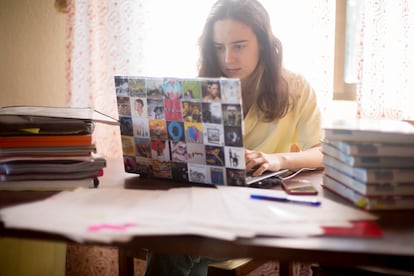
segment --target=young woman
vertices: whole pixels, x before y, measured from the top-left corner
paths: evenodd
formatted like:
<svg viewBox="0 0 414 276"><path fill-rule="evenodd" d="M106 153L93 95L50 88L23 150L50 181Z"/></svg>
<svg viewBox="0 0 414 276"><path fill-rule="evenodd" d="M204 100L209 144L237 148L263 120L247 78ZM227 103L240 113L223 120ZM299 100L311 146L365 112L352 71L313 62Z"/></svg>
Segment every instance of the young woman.
<svg viewBox="0 0 414 276"><path fill-rule="evenodd" d="M259 175L268 170L276 171L282 169L296 170L305 167L322 167L322 154L320 150L320 141L322 137L321 116L317 103L315 92L304 78L285 69L282 65L283 50L280 41L273 35L268 14L262 5L256 0L218 0L211 9L200 40L200 58L199 73L200 77L223 77L240 78L242 86L242 92L245 121L243 141L246 148L245 156L247 170L254 169L254 175ZM146 275L207 275L207 267L209 259L196 256L175 256L150 253L147 260L147 268Z"/></svg>

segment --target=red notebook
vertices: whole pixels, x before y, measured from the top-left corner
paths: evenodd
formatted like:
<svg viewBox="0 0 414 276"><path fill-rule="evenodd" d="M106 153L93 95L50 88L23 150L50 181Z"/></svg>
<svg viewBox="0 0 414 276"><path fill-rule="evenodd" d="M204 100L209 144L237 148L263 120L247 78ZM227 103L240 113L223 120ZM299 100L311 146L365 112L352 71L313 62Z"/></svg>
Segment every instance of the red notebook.
<svg viewBox="0 0 414 276"><path fill-rule="evenodd" d="M86 146L92 144L92 135L73 135L69 136L64 135L60 136L24 136L0 137L0 148L23 147L44 147L49 146L47 147L58 146Z"/></svg>
<svg viewBox="0 0 414 276"><path fill-rule="evenodd" d="M375 221L356 221L352 222L352 227L323 227L326 236L332 236L351 237L374 238L379 238L383 237L383 233L381 229Z"/></svg>

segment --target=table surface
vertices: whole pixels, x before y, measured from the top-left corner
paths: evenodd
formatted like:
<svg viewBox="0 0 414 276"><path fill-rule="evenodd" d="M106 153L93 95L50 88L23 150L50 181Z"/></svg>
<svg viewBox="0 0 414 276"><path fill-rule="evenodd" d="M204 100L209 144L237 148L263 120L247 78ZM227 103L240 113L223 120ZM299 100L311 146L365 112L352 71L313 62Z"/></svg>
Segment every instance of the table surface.
<svg viewBox="0 0 414 276"><path fill-rule="evenodd" d="M203 255L228 258L249 257L271 260L315 262L322 264L339 266L372 265L409 270L414 272L414 211L382 211L374 213L379 216L378 223L383 231L383 238L336 237L277 238L273 237L258 237L251 239L239 239L235 241L227 241L204 237L183 235L163 236L139 236L126 243L112 244L120 247L131 255L142 248L146 248L167 253ZM108 166L105 170L104 176L100 178L99 188L108 189L160 189L184 186L181 184L166 180L143 179L137 175L124 173L122 159L108 160ZM56 192L18 192L0 191L0 207L3 207L45 198L50 196ZM74 242L58 235L33 231L10 229L0 226L0 236L5 236ZM311 180L323 196L348 204L344 200L322 188L322 171L301 173L298 178Z"/></svg>

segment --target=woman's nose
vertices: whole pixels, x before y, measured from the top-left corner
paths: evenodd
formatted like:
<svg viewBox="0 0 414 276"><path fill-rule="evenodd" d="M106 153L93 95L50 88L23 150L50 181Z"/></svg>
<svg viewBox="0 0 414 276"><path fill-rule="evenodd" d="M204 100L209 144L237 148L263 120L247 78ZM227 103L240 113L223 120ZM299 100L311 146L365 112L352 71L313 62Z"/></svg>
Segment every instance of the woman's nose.
<svg viewBox="0 0 414 276"><path fill-rule="evenodd" d="M225 63L227 64L231 64L233 63L235 58L234 56L234 52L230 49L226 49L225 54Z"/></svg>

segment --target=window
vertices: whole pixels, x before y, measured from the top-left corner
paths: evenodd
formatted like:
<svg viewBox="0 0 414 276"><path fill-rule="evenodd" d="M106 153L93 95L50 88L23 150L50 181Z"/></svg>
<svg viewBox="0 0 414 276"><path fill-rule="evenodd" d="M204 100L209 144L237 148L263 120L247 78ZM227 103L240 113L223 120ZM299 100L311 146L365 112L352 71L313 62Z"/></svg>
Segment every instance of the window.
<svg viewBox="0 0 414 276"><path fill-rule="evenodd" d="M353 47L355 40L354 36L356 33L355 26L356 14L353 9L356 7L358 0L337 0L336 5L335 41L334 75L333 87L335 100L355 100L356 88L356 58L355 47Z"/></svg>

